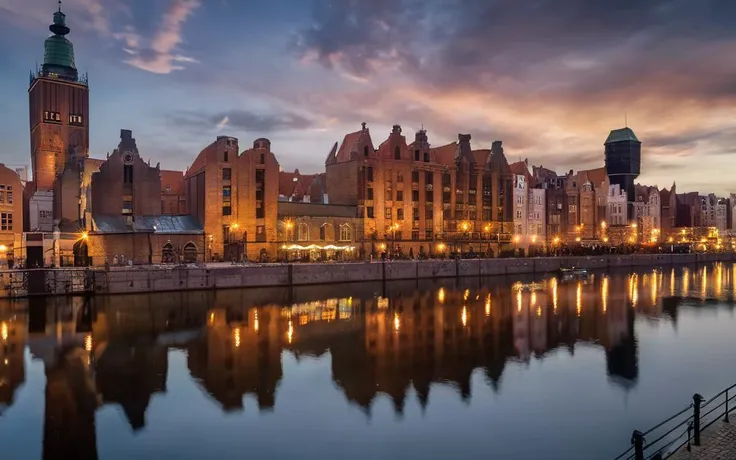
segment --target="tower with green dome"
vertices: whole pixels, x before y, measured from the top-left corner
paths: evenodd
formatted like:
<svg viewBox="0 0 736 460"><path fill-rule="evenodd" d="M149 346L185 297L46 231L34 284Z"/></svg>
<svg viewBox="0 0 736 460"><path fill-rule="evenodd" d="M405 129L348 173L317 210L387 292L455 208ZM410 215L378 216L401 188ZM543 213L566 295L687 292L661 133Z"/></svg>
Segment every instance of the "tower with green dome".
<svg viewBox="0 0 736 460"><path fill-rule="evenodd" d="M48 27L52 34L44 41L44 57L42 66L31 74L29 90L29 111L31 143L31 163L34 191L54 192L59 189L58 179L66 166L78 162L88 156L89 135L89 90L86 76L80 76L76 66L73 45L67 38L71 31L59 1L59 8L53 15L53 23Z"/></svg>

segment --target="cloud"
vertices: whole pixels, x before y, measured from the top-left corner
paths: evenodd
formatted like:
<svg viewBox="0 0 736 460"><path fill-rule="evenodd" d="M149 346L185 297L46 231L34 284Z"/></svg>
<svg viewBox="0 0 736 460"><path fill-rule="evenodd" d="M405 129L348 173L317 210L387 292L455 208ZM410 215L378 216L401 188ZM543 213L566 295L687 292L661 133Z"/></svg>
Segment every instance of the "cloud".
<svg viewBox="0 0 736 460"><path fill-rule="evenodd" d="M134 56L124 61L133 66L146 71L159 74L167 74L185 67L179 64L199 62L195 59L176 52L183 40L182 35L182 26L201 4L200 0L171 0L169 6L165 12L159 29L152 38L148 47L141 47L141 37L131 29L122 34L118 34L118 38L126 41L126 53Z"/></svg>
<svg viewBox="0 0 736 460"><path fill-rule="evenodd" d="M68 24L83 29L92 30L103 36L108 36L110 32L110 23L108 15L121 7L116 0L65 0L62 6L63 11L69 16ZM36 28L43 24L47 25L51 23L52 15L56 10L56 3L44 0L0 0L0 11L7 12L18 18L25 27Z"/></svg>
<svg viewBox="0 0 736 460"><path fill-rule="evenodd" d="M180 111L170 115L167 120L178 127L184 127L204 132L214 130L219 132L226 128L232 131L263 133L278 131L301 130L311 129L315 127L315 121L293 112L285 111L275 114L260 114L243 110L232 110L224 112L209 114L191 111Z"/></svg>

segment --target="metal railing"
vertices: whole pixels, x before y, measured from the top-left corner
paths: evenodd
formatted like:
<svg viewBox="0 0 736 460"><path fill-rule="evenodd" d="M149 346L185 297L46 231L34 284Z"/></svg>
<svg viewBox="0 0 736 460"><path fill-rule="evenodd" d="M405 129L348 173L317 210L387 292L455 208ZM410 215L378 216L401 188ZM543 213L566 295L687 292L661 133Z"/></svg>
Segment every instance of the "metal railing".
<svg viewBox="0 0 736 460"><path fill-rule="evenodd" d="M736 383L707 400L699 394L695 394L692 401L688 406L644 432L636 430L632 433L631 446L613 460L663 460L668 458L685 446L689 453L692 445L701 446L701 433L717 421L721 420L726 423L730 423L729 414L735 409L733 401L736 396Z"/></svg>

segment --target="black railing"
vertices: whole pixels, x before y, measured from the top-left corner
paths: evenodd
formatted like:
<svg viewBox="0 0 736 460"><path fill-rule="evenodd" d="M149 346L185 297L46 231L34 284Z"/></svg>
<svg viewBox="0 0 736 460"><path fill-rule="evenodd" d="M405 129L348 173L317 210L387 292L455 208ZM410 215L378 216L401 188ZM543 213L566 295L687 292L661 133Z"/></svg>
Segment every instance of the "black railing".
<svg viewBox="0 0 736 460"><path fill-rule="evenodd" d="M686 445L687 452L691 450L691 446L701 446L701 433L706 429L719 420L729 424L729 415L734 409L733 401L736 396L736 383L707 400L698 394L693 395L693 400L688 406L644 432L636 430L632 433L631 446L613 460L663 460L668 458Z"/></svg>

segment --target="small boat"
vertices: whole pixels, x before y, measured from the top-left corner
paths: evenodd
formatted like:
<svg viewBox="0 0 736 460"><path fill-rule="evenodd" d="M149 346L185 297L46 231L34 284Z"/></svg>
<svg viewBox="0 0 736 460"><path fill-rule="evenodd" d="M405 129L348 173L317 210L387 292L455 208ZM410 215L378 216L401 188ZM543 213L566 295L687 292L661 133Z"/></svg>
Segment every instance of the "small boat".
<svg viewBox="0 0 736 460"><path fill-rule="evenodd" d="M560 271L561 278L564 280L587 279L588 275L588 270L581 268L569 267L571 268L561 268Z"/></svg>

